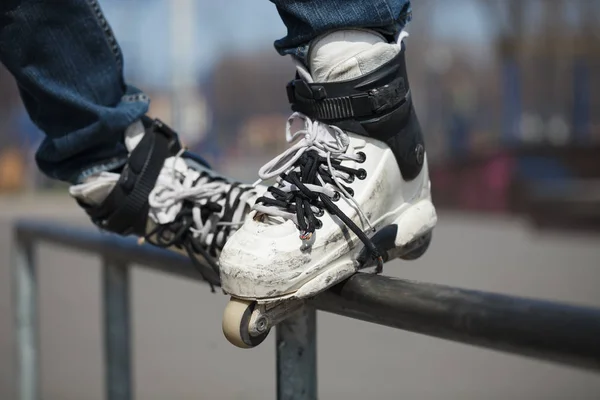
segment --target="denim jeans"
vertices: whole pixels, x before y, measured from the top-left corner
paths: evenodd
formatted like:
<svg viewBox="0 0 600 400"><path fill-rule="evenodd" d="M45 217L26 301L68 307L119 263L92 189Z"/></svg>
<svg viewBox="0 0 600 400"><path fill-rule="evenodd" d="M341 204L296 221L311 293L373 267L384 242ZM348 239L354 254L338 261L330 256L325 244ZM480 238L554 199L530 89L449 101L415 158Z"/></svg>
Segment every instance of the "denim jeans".
<svg viewBox="0 0 600 400"><path fill-rule="evenodd" d="M118 43L96 0L0 0L0 60L16 79L23 103L33 123L46 135L36 154L36 161L40 170L49 177L71 183L77 183L93 173L118 169L126 162L127 154L123 141L124 130L148 111L149 98L140 90L123 81L123 57ZM302 57L306 54L308 42L316 36L329 30L347 27L373 28L391 37L401 30L410 17L410 0L272 0L289 32L287 36L275 42L275 48L282 55L291 54Z"/></svg>
<svg viewBox="0 0 600 400"><path fill-rule="evenodd" d="M410 21L412 16L410 0L273 0L269 0L276 5L280 16L288 31L287 36L274 42L275 49L282 55L294 55L303 60L308 51L308 42L315 37L331 30L353 27L368 28L378 31L391 41L405 26Z"/></svg>

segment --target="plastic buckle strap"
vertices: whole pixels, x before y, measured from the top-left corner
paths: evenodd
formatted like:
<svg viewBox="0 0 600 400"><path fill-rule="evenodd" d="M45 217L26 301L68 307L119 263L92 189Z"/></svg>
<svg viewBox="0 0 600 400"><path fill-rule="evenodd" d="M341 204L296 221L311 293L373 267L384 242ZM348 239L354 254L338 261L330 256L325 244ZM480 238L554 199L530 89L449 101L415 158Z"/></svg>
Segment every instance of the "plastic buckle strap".
<svg viewBox="0 0 600 400"><path fill-rule="evenodd" d="M338 97L327 97L327 92L325 87L321 85L312 85L300 80L290 81L286 87L288 98L293 110L301 112L311 117L323 120L335 120L373 116L378 115L403 104L406 100L405 86L403 78L398 78L389 84L378 88L372 89L367 92Z"/></svg>
<svg viewBox="0 0 600 400"><path fill-rule="evenodd" d="M169 153L174 154L180 151L182 147L177 133L167 125L159 119L154 119L153 124L152 131L162 134L163 136L167 138L168 142L167 146Z"/></svg>
<svg viewBox="0 0 600 400"><path fill-rule="evenodd" d="M394 108L403 104L406 102L407 94L406 88L404 83L404 79L400 78L397 78L389 84L379 88L374 89L370 91L370 100L372 111L378 114Z"/></svg>
<svg viewBox="0 0 600 400"><path fill-rule="evenodd" d="M132 233L143 234L144 232L148 209L148 197L155 185L158 176L168 155L168 136L162 135L153 135L146 140L153 140L152 145L149 153L146 158L143 168L136 180L133 190L125 196L121 206L102 222L103 227L120 234L125 235Z"/></svg>

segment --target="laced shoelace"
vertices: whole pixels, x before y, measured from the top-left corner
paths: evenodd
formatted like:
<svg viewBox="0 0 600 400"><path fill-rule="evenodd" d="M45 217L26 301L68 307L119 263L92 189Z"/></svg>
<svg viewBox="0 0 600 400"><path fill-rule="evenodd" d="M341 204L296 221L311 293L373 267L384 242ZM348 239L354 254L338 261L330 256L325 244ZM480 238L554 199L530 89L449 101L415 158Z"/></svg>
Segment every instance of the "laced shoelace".
<svg viewBox="0 0 600 400"><path fill-rule="evenodd" d="M203 271L204 265L196 258L199 253L218 276L219 268L215 261L230 235L242 225L248 200L255 194L253 186L228 181L224 178L212 176L207 172L199 171L187 166L183 169L175 167L181 158L183 150L172 159L170 178L161 180L149 197L149 204L152 209L168 212L174 206L180 204L180 208L172 221L164 224L158 224L142 238L157 246L166 248L175 246L184 249L195 264L203 278L209 283L214 293L214 287Z"/></svg>
<svg viewBox="0 0 600 400"><path fill-rule="evenodd" d="M261 218L261 214L287 220L292 220L300 230L300 238L307 247L315 241L315 230L321 227L322 223L318 218L324 215L325 210L339 218L363 243L377 264L378 272L382 269L383 260L377 248L363 231L334 204L343 196L357 212L361 219L374 231L373 226L353 196L353 190L344 184L352 183L355 178L366 179L367 173L363 168L357 169L341 165L344 160L351 160L362 164L367 156L362 152L347 154L349 136L339 127L326 125L318 121L314 121L304 114L296 112L289 117L286 126L286 139L288 143L297 142L281 154L263 166L259 171L259 179L255 184L276 177L276 184L269 187L265 195L257 199L253 208L258 213L256 218ZM303 121L303 128L292 132L294 121ZM328 132L326 136L334 138L335 142L323 139L324 130Z"/></svg>

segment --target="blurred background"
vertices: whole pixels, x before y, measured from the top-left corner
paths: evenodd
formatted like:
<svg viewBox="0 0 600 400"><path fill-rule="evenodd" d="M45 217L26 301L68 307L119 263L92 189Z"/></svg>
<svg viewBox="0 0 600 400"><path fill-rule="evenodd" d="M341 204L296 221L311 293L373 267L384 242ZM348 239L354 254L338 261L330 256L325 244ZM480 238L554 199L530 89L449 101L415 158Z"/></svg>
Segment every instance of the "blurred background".
<svg viewBox="0 0 600 400"><path fill-rule="evenodd" d="M391 263L385 274L437 283L600 306L600 112L600 65L600 1L588 0L413 0L413 20L408 27L408 68L416 106L424 130L431 167L434 200L441 214L430 252L412 264ZM285 148L284 126L289 113L284 86L293 75L292 61L275 53L272 42L286 34L275 8L269 1L147 0L99 0L124 52L126 79L151 95L151 113L177 128L187 146L205 156L215 168L240 179L254 181L258 168ZM320 314L319 347L320 390L323 399L375 398L380 399L528 399L600 399L600 377L588 373ZM219 330L226 297L211 295L204 286L137 270L134 281L136 376L139 399L266 399L274 397L274 339L247 353L230 347ZM40 249L41 298L42 385L45 399L102 399L102 380L98 274L99 261L53 248ZM94 228L66 194L66 185L50 181L38 172L32 156L42 137L25 112L10 74L0 67L0 388L0 399L14 399L9 267L11 222L20 217L42 218Z"/></svg>

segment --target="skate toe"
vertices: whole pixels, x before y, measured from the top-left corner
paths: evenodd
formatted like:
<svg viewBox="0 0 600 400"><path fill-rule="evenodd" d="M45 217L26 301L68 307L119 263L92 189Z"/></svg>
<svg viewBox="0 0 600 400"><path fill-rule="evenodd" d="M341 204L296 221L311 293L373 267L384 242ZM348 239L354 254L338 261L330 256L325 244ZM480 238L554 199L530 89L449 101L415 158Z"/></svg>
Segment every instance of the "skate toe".
<svg viewBox="0 0 600 400"><path fill-rule="evenodd" d="M224 247L219 260L222 287L226 292L240 297L259 298L278 296L293 292L306 278L305 270L313 261L313 254L309 251L303 251L296 227L292 224L285 224L268 226L254 221L249 221L231 237Z"/></svg>

